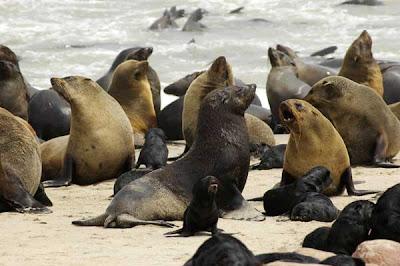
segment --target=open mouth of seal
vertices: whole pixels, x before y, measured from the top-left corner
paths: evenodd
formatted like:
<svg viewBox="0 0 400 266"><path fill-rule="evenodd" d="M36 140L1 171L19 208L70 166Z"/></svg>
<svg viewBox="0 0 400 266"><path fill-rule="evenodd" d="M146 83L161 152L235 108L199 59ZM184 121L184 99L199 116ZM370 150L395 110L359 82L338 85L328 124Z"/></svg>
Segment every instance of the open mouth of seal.
<svg viewBox="0 0 400 266"><path fill-rule="evenodd" d="M282 116L283 120L283 122L287 123L291 123L295 121L295 117L292 111L285 105L283 105L281 109Z"/></svg>
<svg viewBox="0 0 400 266"><path fill-rule="evenodd" d="M212 181L211 181L209 186L208 188L208 192L211 193L216 193L218 189L218 182L214 180Z"/></svg>

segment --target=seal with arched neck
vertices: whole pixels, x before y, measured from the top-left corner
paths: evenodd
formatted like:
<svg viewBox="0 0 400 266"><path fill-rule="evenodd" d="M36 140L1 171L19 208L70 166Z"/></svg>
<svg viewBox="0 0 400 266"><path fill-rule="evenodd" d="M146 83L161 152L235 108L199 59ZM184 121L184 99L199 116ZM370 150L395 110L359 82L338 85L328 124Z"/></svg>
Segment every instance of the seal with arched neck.
<svg viewBox="0 0 400 266"><path fill-rule="evenodd" d="M255 86L247 87L236 87L232 86L215 90L206 96L201 105L197 128L198 136L188 153L181 159L160 169L154 171L132 182L117 193L104 214L91 219L72 222L77 225L113 227L131 227L142 224L155 224L168 227L170 224L156 220L182 220L185 210L193 197L192 192L193 185L202 178L208 175L216 176L220 182L216 199L218 208L225 218L259 220L265 219L246 202L240 193L243 189L247 179L250 158L249 149L249 139L245 125L244 112L255 95ZM226 132L218 135L214 132Z"/></svg>
<svg viewBox="0 0 400 266"><path fill-rule="evenodd" d="M87 78L76 76L61 78L52 78L51 82L54 90L58 92L70 105L72 110L71 129L66 150L59 151L58 155L63 161L62 169L59 169L59 175L48 178L48 176L43 179L51 179L44 182L45 187L53 187L69 185L71 182L83 185L91 184L116 177L132 168L135 160L132 128L124 111L117 101L107 93L95 82ZM59 137L60 141L65 141L65 137Z"/></svg>

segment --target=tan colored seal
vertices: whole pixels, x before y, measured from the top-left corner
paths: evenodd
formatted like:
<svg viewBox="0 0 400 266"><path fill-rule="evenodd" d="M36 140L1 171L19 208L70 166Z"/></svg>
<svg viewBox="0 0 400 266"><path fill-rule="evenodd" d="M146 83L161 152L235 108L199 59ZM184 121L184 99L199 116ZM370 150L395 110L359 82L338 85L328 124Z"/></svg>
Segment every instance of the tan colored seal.
<svg viewBox="0 0 400 266"><path fill-rule="evenodd" d="M394 113L396 117L400 120L400 102L396 102L398 103L395 103L388 105L389 109Z"/></svg>
<svg viewBox="0 0 400 266"><path fill-rule="evenodd" d="M374 193L369 191L359 191L355 190L353 183L349 157L346 148L344 141L328 119L319 111L310 104L302 100L291 99L283 102L280 107L280 112L281 120L290 131L290 137L287 146L284 159L281 185L286 185L292 182L293 180L301 177L311 169L318 166L326 167L331 173L332 183L323 193L327 195L338 195L342 193L345 186L349 195L361 195Z"/></svg>
<svg viewBox="0 0 400 266"><path fill-rule="evenodd" d="M265 143L271 146L275 146L275 139L274 134L272 130L269 126L269 125L262 121L256 117L249 114L245 114L244 116L246 121L246 125L248 130L250 142L253 143Z"/></svg>
<svg viewBox="0 0 400 266"><path fill-rule="evenodd" d="M20 212L24 212L47 213L51 211L34 198L39 186L41 173L42 169L41 164L41 160L38 142L35 137L24 124L21 123L18 118L3 108L0 108L0 211L16 210Z"/></svg>
<svg viewBox="0 0 400 266"><path fill-rule="evenodd" d="M134 147L132 139L132 128L124 111L117 101L109 95L95 82L87 78L75 76L74 77L58 78L52 78L51 82L54 90L67 100L71 106L72 115L71 120L71 129L66 152L59 152L59 156L64 158L63 166L58 177L48 177L44 176L43 179L53 179L44 182L44 186L60 186L67 185L73 182L77 184L91 184L116 177L123 172L131 169L134 164Z"/></svg>
<svg viewBox="0 0 400 266"><path fill-rule="evenodd" d="M329 117L343 139L346 145L351 161L351 165L372 164L382 167L398 167L391 163L392 158L400 151L400 122L392 112L381 97L380 97L370 88L359 84L346 78L337 76L325 78L313 86L311 91L304 99L312 104Z"/></svg>
<svg viewBox="0 0 400 266"><path fill-rule="evenodd" d="M361 34L352 44L348 49L342 64L342 66L338 75L345 77L363 85L370 87L374 90L382 97L384 91L382 74L379 66L375 60L372 53L372 41L371 37L365 29Z"/></svg>
<svg viewBox="0 0 400 266"><path fill-rule="evenodd" d="M144 134L148 129L157 127L157 120L155 111L149 82L146 75L149 67L148 62L146 61L127 60L119 65L115 71L108 92L112 96L118 101L124 110L128 117L135 135L135 144L143 143Z"/></svg>

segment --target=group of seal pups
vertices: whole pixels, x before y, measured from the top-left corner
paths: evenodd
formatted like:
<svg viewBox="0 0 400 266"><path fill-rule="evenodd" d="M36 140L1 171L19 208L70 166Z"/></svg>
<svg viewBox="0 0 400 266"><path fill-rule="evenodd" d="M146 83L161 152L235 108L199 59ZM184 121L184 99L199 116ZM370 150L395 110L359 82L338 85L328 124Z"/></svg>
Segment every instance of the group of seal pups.
<svg viewBox="0 0 400 266"><path fill-rule="evenodd" d="M197 251L209 253L213 256L195 255L191 263L197 260L209 261L220 258L226 265L232 258L250 260L256 264L268 260L271 256L256 257L244 249L244 253L234 251L245 246L228 236L222 235L217 227L218 218L259 221L266 217L250 205L241 194L246 184L250 166L250 152L262 150L262 159L271 161L266 168L283 167L282 179L278 187L267 191L262 198L266 215L288 215L294 221L335 221L331 228L318 229L305 238L304 245L349 255L359 243L369 238L392 238L399 230L398 217L399 190L396 186L385 192L376 205L368 201L354 201L340 213L328 197L342 194L345 188L349 195L359 196L378 192L355 190L350 165L372 164L377 167L400 167L391 161L400 149L400 121L384 101L385 89L380 66L371 55L372 39L365 30L348 49L340 71L303 61L291 48L280 45L268 51L272 66L267 85L267 93L272 112L263 108L255 94L256 86L235 80L231 67L223 55L214 60L208 70L196 72L168 86L164 89L181 97L170 105L178 105L166 113L169 107L160 110L160 83L157 74L147 61L153 49L148 47L137 47L124 50L117 56L108 72L96 82L86 77L72 76L51 79L52 89L40 91L30 96L29 85L21 74L16 56L7 46L0 46L0 198L0 211L47 213L52 204L43 187L57 187L72 184L87 185L118 177L114 187L114 198L104 213L96 217L72 222L76 225L125 228L146 224L173 227L170 220L184 220L183 228L169 233L189 237L200 231L209 231L215 236ZM166 140L185 139L187 152L175 162L167 164L168 152ZM277 131L289 131L290 135L287 145L276 146L272 128ZM230 255L222 258L208 245L224 245ZM137 163L135 159L135 146L142 147ZM397 64L386 63L386 71ZM268 113L272 115L272 119L264 119ZM147 169L132 169L139 168L143 163Z"/></svg>

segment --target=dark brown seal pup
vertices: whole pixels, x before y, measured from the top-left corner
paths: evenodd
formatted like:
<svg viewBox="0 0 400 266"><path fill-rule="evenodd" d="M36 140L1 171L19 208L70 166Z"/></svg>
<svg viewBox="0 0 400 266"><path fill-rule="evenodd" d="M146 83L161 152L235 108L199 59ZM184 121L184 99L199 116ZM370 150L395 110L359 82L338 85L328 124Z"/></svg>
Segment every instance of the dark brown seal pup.
<svg viewBox="0 0 400 266"><path fill-rule="evenodd" d="M143 164L148 168L155 170L162 167L166 165L168 157L168 149L166 144L165 135L162 129L158 128L151 128L146 132L145 137L145 141L144 145L141 150L138 160L136 164L136 168L138 168Z"/></svg>
<svg viewBox="0 0 400 266"><path fill-rule="evenodd" d="M400 184L397 184L386 191L378 200L372 213L370 239L387 239L396 241L400 243Z"/></svg>
<svg viewBox="0 0 400 266"><path fill-rule="evenodd" d="M276 168L283 168L284 156L287 144L279 144L281 145L271 146L267 145L267 147L261 156L260 161L260 163L252 168L253 171L255 169L260 170L266 170Z"/></svg>
<svg viewBox="0 0 400 266"><path fill-rule="evenodd" d="M214 175L221 183L217 195L217 203L219 210L225 212L223 217L237 219L263 219L243 198L240 192L244 187L248 173L250 156L249 151L249 138L245 127L244 112L250 103L255 93L255 86L249 87L228 87L215 90L207 96L201 104L198 126L198 137L188 153L181 159L160 169L154 171L132 182L117 193L104 214L91 219L72 222L78 225L113 227L131 227L141 224L150 224L169 225L164 222L158 222L154 220L182 220L184 212L192 198L192 187L196 181L208 175ZM227 134L214 134L223 131Z"/></svg>
<svg viewBox="0 0 400 266"><path fill-rule="evenodd" d="M39 149L39 145L35 137L27 127L17 119L18 118L3 108L0 108L0 212L14 210L19 212L36 213L49 213L51 212L44 204L43 198L36 197L36 193L43 195L44 191L38 190L40 182L41 170L42 170L40 153ZM44 193L44 199L47 199L47 205L52 205Z"/></svg>
<svg viewBox="0 0 400 266"><path fill-rule="evenodd" d="M115 71L108 92L113 98L115 98L122 107L128 117L132 127L133 132L135 136L135 144L143 145L144 141L144 135L149 128L157 128L157 121L156 114L154 109L151 91L147 76L147 73L149 66L147 61L127 60L119 65Z"/></svg>
<svg viewBox="0 0 400 266"><path fill-rule="evenodd" d="M215 201L217 190L218 192L218 181L216 177L210 176L206 176L195 183L192 191L193 197L189 205L185 211L183 221L183 228L164 234L166 235L179 234L179 236L187 237L192 236L197 232L202 231L210 231L214 235L219 232L217 225L219 214L217 205Z"/></svg>
<svg viewBox="0 0 400 266"><path fill-rule="evenodd" d="M280 110L281 120L290 131L290 136L285 153L281 185L285 185L302 176L312 168L318 166L324 166L331 172L331 176L333 181L332 185L323 192L326 195L338 195L343 193L345 186L349 195L362 195L372 193L372 191L356 191L353 183L349 157L344 141L328 119L317 109L305 101L292 99L284 101L281 105Z"/></svg>
<svg viewBox="0 0 400 266"><path fill-rule="evenodd" d="M28 121L32 126L36 132L37 136L41 139L46 141L61 136L68 135L70 130L71 118L71 109L69 105L58 93L53 90L41 90L36 93L29 102L29 116Z"/></svg>
<svg viewBox="0 0 400 266"><path fill-rule="evenodd" d="M264 265L277 261L282 262L289 262L303 264L317 264L321 261L312 257L299 254L295 252L275 252L273 253L269 253L256 255L256 258Z"/></svg>
<svg viewBox="0 0 400 266"><path fill-rule="evenodd" d="M392 158L400 151L400 122L392 112L381 97L374 92L371 88L361 85L346 78L337 76L326 78L315 84L305 99L329 117L337 130L345 142L351 161L352 165L368 164L372 163L380 167L399 167L391 163Z"/></svg>
<svg viewBox="0 0 400 266"><path fill-rule="evenodd" d="M339 212L337 208L333 204L331 200L326 196L322 194L314 192L309 192L311 193L306 193L292 209L290 212L290 219L294 221L301 221L306 222L314 220L324 222L331 222L335 220L338 216Z"/></svg>
<svg viewBox="0 0 400 266"><path fill-rule="evenodd" d="M225 234L217 234L210 238L201 245L191 259L186 262L183 266L197 266L220 265L241 265L252 266L263 265L257 259L254 255L243 243L237 239L229 235Z"/></svg>
<svg viewBox="0 0 400 266"><path fill-rule="evenodd" d="M28 97L26 92L26 88L25 84L24 79L20 71L18 66L11 62L10 61L0 60L0 107L4 108L13 114L20 117L25 120L28 120Z"/></svg>
<svg viewBox="0 0 400 266"><path fill-rule="evenodd" d="M372 53L372 41L371 37L365 29L361 34L351 45L347 51L341 68L338 75L345 77L354 81L360 84L367 86L371 88L375 91L382 97L384 92L382 74L379 66L375 60Z"/></svg>
<svg viewBox="0 0 400 266"><path fill-rule="evenodd" d="M58 138L65 141L68 138L68 142L66 150L58 153L58 161L63 160L63 165L59 175L43 183L45 186L63 186L68 185L72 182L83 185L87 184L91 184L119 176L121 173L129 170L133 167L135 158L134 153L134 147L132 135L132 128L124 111L117 101L105 92L96 82L84 77L73 76L64 78L52 78L51 82L54 90L58 92L71 106L72 113L71 126L71 131L69 137L62 137Z"/></svg>

